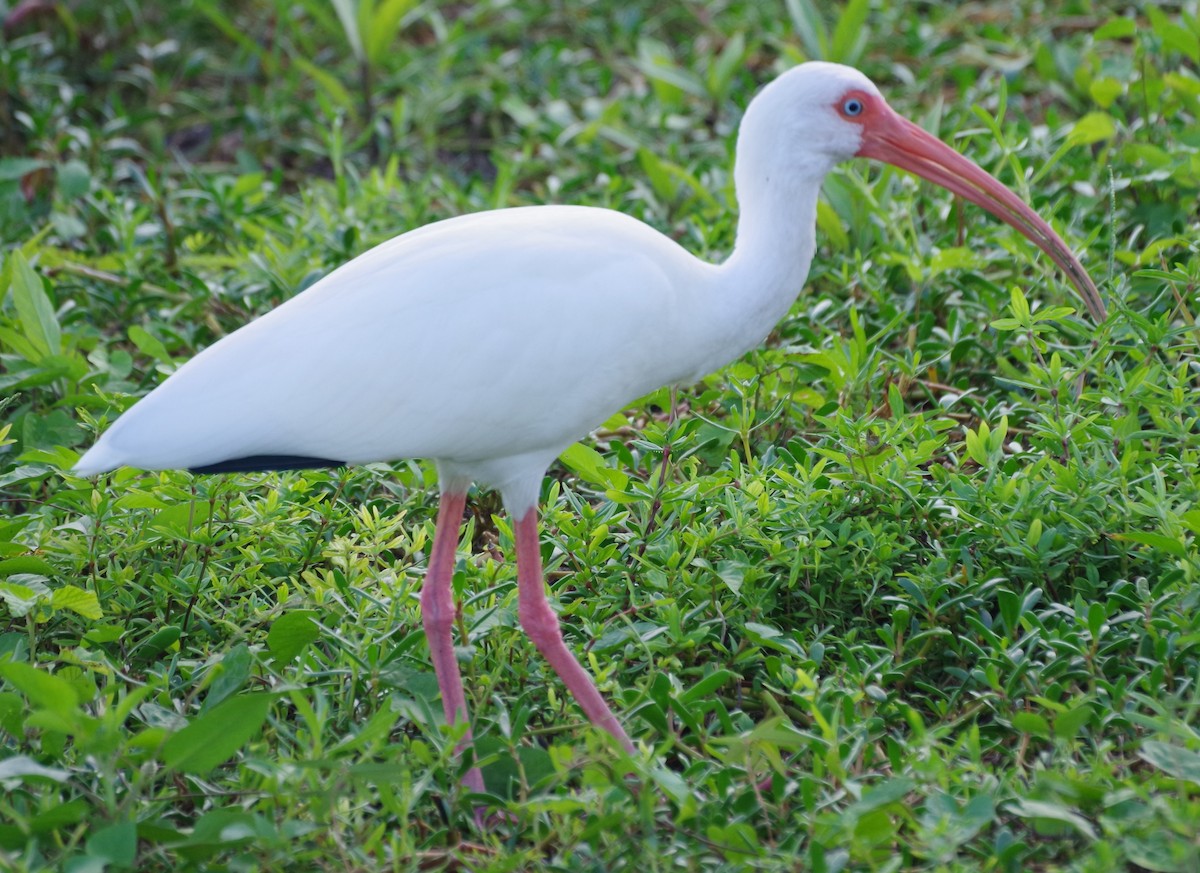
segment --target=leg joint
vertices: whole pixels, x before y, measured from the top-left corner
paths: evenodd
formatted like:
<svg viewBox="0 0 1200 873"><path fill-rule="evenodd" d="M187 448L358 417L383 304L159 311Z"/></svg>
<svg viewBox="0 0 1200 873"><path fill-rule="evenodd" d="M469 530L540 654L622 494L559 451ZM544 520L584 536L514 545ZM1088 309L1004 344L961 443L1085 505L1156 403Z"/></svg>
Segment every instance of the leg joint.
<svg viewBox="0 0 1200 873"><path fill-rule="evenodd" d="M527 635L539 650L544 652L548 647L562 646L563 642L557 615L544 600L532 603L523 599L519 605L519 617L522 627Z"/></svg>

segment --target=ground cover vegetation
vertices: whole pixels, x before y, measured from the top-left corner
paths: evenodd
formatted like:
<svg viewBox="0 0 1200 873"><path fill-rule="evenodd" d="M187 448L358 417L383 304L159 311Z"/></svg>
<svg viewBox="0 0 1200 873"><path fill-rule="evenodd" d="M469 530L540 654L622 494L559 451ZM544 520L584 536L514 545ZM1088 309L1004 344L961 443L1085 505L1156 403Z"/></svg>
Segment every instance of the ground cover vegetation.
<svg viewBox="0 0 1200 873"><path fill-rule="evenodd" d="M1200 559L1197 313L1200 308L1200 24L1196 2L816 3L809 0L585 3L299 0L73 3L8 3L0 52L0 868L14 870L431 870L1194 871L1200 868ZM825 187L813 274L789 315L756 352L696 385L647 397L566 454L545 483L544 559L565 630L643 749L630 758L588 727L518 628L510 526L490 494L475 495L456 574L464 671L490 797L464 795L454 733L444 728L417 607L437 501L430 467L417 462L302 473L199 477L123 471L88 482L65 472L98 431L192 354L379 241L432 220L485 208L556 201L613 207L644 219L704 257L720 259L734 243L730 135L750 94L777 71L809 57L853 63L877 80L894 105L1014 186L1078 248L1113 312L1097 333L1077 313L1065 280L1015 231L900 172L856 161L838 169Z"/></svg>

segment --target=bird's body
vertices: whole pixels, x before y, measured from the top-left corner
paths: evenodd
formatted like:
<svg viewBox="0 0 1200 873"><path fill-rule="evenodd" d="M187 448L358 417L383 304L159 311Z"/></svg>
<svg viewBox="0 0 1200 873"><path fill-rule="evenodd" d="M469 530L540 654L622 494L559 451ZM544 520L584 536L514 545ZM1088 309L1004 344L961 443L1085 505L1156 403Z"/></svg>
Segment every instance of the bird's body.
<svg viewBox="0 0 1200 873"><path fill-rule="evenodd" d="M438 222L387 241L343 266L294 298L197 355L114 425L78 468L83 472L125 464L150 469L215 467L247 458L311 458L346 464L414 457L432 459L484 485L511 491L539 476L554 457L620 407L666 383L694 381L759 343L793 300L800 277L787 277L766 295L755 318L721 318L727 273L737 265L699 261L666 236L619 212L585 207L545 206L483 212ZM806 273L810 252L793 252L796 273Z"/></svg>
<svg viewBox="0 0 1200 873"><path fill-rule="evenodd" d="M544 596L534 509L543 473L557 454L624 405L664 384L694 381L759 343L800 292L814 251L816 205L821 182L836 162L858 155L884 159L942 184L1019 228L1068 273L1095 318L1105 317L1098 292L1064 242L1022 202L979 168L893 112L866 76L846 67L811 62L784 73L751 101L739 131L735 179L740 210L736 248L722 264L706 263L643 223L609 210L554 205L500 210L450 219L408 232L363 254L288 302L201 352L121 417L79 461L74 473L91 474L121 466L214 470L427 458L437 462L443 499L421 606L449 722L466 716L465 700L452 645L451 570L465 493L472 481L498 489L515 524L521 623L593 720L629 747L629 739L565 644ZM483 785L476 770L468 784Z"/></svg>

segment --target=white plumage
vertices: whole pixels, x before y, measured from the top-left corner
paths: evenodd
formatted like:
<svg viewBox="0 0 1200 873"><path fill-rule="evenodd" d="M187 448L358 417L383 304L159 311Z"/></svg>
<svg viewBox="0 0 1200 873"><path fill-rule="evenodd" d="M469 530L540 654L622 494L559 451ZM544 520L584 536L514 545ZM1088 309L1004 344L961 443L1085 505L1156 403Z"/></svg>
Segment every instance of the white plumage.
<svg viewBox="0 0 1200 873"><path fill-rule="evenodd" d="M422 603L448 721L467 715L451 643L450 571L465 490L472 481L499 489L516 525L522 623L594 721L629 746L628 737L563 643L542 591L534 508L542 475L555 456L621 407L663 384L693 381L732 360L762 340L800 292L814 249L815 212L820 183L836 162L859 155L884 159L938 182L1019 228L1066 270L1095 318L1105 317L1098 292L1064 242L1019 200L982 170L893 112L871 82L856 69L811 62L783 74L750 102L739 132L735 177L740 213L735 251L721 265L701 262L656 230L610 210L563 206L506 209L445 220L401 235L350 262L286 303L200 353L111 425L73 470L86 476L124 465L152 469L286 464L312 458L352 463L419 457L437 462L444 502ZM482 787L477 770L468 784Z"/></svg>

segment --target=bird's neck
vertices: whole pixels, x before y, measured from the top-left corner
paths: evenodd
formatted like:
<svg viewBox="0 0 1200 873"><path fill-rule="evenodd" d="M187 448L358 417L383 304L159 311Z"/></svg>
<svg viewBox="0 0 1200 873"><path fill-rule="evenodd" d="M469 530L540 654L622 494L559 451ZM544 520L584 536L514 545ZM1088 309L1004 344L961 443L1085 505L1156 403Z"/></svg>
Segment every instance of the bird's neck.
<svg viewBox="0 0 1200 873"><path fill-rule="evenodd" d="M815 248L816 203L822 176L814 180L793 179L788 183L776 184L769 178L738 178L739 203L741 208L735 246L729 257L718 269L715 306L724 310L726 328L737 335L732 343L740 354L760 343L787 311L803 287Z"/></svg>

